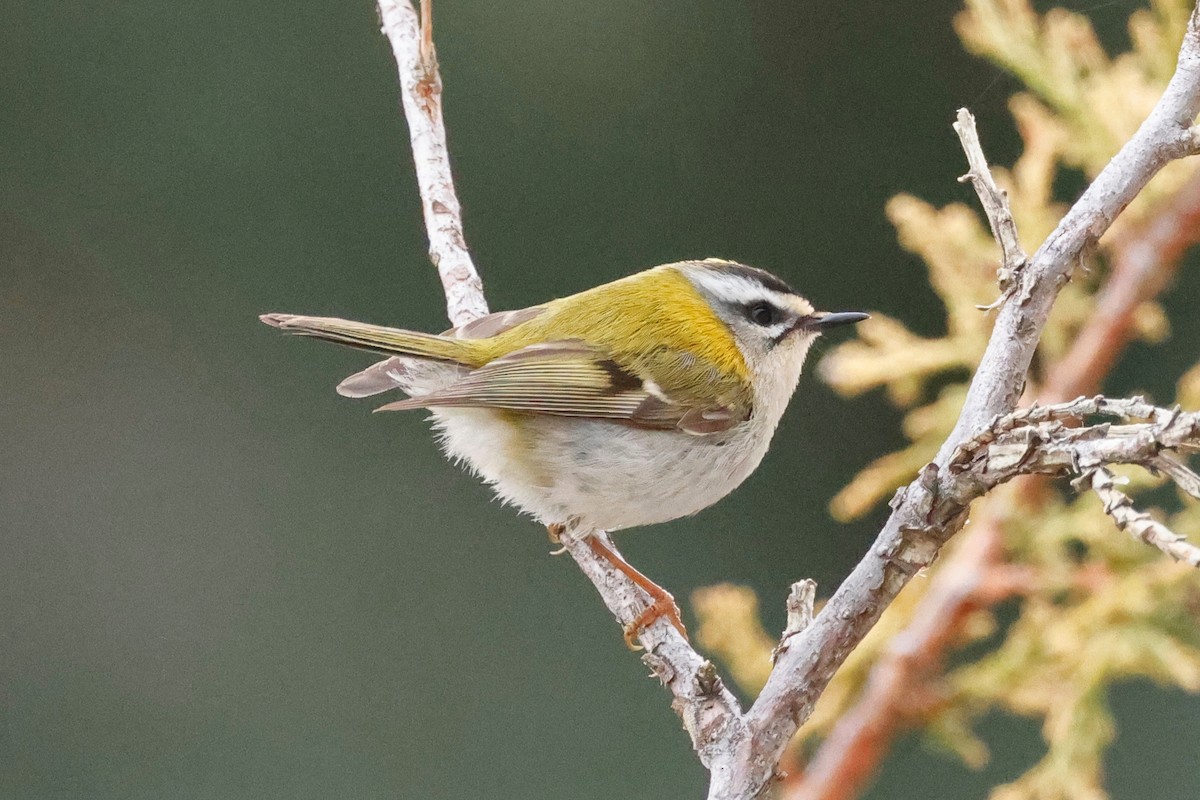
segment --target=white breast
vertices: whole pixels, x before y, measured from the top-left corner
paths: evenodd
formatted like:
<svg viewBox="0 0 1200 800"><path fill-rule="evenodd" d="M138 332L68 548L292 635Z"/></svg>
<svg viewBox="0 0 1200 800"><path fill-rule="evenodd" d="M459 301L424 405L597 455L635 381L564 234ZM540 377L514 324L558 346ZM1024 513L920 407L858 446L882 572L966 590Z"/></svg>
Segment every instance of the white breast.
<svg viewBox="0 0 1200 800"><path fill-rule="evenodd" d="M522 418L518 429L510 418L486 409L440 409L432 415L449 457L463 461L494 488L500 498L521 508L544 524L560 523L577 516L590 525L609 531L667 521L694 514L723 498L752 473L766 453L776 422L760 416L723 434L696 436L676 431L649 431L609 422L542 416Z"/></svg>

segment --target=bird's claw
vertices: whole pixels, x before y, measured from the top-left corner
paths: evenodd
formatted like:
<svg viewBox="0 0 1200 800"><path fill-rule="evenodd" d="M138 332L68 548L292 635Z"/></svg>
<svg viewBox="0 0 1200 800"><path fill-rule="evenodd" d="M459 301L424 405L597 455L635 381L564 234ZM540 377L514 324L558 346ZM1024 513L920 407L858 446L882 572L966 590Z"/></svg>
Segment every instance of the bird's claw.
<svg viewBox="0 0 1200 800"><path fill-rule="evenodd" d="M687 642L688 634L681 618L681 612L673 597L668 593L663 591L662 595L653 598L653 602L639 613L636 618L624 626L624 639L627 646L634 651L643 649L638 642L639 635L660 618L665 618Z"/></svg>

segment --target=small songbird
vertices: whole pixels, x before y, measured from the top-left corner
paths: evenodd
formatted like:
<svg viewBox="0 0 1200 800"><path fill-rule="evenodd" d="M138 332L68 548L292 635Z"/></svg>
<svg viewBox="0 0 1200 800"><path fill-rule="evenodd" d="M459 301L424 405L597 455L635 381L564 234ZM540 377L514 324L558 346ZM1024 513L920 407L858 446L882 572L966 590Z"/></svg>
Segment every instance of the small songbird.
<svg viewBox="0 0 1200 800"><path fill-rule="evenodd" d="M866 319L861 312L822 313L777 277L765 271L725 260L710 259L666 264L543 305L489 315L439 335L320 317L266 314L261 321L290 333L325 339L391 356L344 380L336 390L346 397L367 397L398 388L410 397L377 410L429 409L447 456L466 463L504 499L560 533L570 523L577 530L616 530L678 519L711 506L743 482L760 463L797 384L810 345L824 330ZM649 592L654 603L625 630L628 640L661 615L684 632L671 597L598 539L589 536L591 547Z"/></svg>

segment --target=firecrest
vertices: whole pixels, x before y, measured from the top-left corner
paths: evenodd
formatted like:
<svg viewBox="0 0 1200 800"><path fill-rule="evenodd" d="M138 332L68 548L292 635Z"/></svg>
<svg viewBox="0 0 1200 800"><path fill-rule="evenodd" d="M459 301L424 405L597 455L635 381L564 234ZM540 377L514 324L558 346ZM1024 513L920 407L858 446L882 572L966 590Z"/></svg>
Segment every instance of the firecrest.
<svg viewBox="0 0 1200 800"><path fill-rule="evenodd" d="M860 312L822 313L775 275L731 261L707 259L659 266L586 291L525 309L493 314L439 335L322 317L265 314L261 321L290 333L325 339L391 356L344 380L336 390L346 397L367 397L398 388L410 397L377 410L429 409L446 453L492 485L499 496L557 531L570 522L579 530L616 530L677 519L711 506L743 482L759 464L798 381L809 347L821 332L867 318ZM639 583L655 598L655 616L672 613L661 590L638 573Z"/></svg>

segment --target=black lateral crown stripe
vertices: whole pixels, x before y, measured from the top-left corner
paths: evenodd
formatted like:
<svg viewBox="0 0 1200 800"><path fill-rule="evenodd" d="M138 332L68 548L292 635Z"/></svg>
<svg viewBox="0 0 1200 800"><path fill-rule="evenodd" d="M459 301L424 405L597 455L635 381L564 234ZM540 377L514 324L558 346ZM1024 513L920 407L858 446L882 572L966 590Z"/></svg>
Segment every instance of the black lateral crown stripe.
<svg viewBox="0 0 1200 800"><path fill-rule="evenodd" d="M716 271L742 276L758 282L768 289L779 293L795 295L799 294L786 283L771 273L764 270L736 263L730 262L714 267Z"/></svg>

